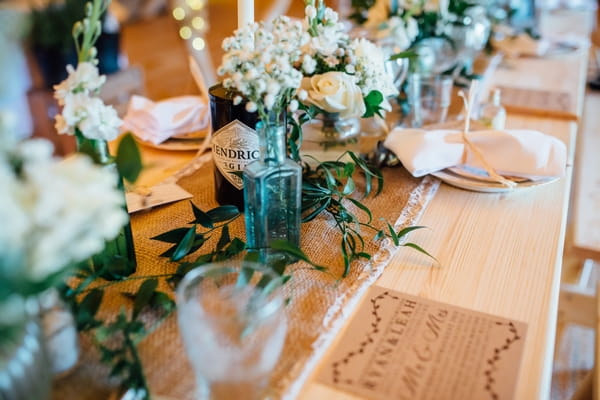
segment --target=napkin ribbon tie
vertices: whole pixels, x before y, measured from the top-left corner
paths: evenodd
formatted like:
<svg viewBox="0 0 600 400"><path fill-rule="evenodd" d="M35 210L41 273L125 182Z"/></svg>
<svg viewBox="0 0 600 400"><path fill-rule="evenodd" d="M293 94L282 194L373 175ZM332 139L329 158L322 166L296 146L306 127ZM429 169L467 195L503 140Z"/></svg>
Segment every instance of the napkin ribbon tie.
<svg viewBox="0 0 600 400"><path fill-rule="evenodd" d="M489 177L495 181L500 183L505 186L512 188L516 187L516 182L510 180L497 173L495 169L489 164L477 146L473 143L472 143L468 137L470 126L471 114L476 96L477 84L477 80L473 80L467 97L463 91L461 90L458 94L463 100L466 113L465 125L462 134L462 138L465 144L463 151L462 159L463 165L467 160L468 149L471 151L483 166Z"/></svg>

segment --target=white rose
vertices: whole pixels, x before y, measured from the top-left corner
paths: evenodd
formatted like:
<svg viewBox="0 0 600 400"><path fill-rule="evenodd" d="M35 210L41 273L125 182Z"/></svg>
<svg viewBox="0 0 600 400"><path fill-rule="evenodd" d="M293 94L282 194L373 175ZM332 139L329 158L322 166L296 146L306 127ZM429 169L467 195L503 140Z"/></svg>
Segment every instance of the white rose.
<svg viewBox="0 0 600 400"><path fill-rule="evenodd" d="M341 118L361 117L365 113L366 109L361 90L356 84L353 76L340 72L331 71L320 75L316 75L309 78L304 78L302 82L302 89L307 91L308 97L304 102L314 105L327 112L334 113L339 113Z"/></svg>

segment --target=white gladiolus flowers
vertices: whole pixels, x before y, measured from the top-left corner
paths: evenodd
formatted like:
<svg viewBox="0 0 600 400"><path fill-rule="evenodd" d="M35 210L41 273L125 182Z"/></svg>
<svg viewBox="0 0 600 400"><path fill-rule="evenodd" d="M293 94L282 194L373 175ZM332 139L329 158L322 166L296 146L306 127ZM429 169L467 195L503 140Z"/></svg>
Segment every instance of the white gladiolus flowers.
<svg viewBox="0 0 600 400"><path fill-rule="evenodd" d="M0 152L0 184L3 188L0 195L0 276L22 282L40 282L74 264L82 261L102 250L106 241L115 238L127 220L127 214L123 207L123 195L117 187L117 177L114 171L94 165L88 157L79 155L60 161L52 157L52 145L44 140L31 140L22 143L10 150Z"/></svg>
<svg viewBox="0 0 600 400"><path fill-rule="evenodd" d="M85 137L89 139L114 140L117 136L122 122L113 107L106 105L97 95L106 78L100 75L97 68L93 62L80 62L75 70L70 64L67 68L69 74L66 80L55 86L55 97L63 108L62 113L55 116L55 126L59 134L75 135L77 129Z"/></svg>

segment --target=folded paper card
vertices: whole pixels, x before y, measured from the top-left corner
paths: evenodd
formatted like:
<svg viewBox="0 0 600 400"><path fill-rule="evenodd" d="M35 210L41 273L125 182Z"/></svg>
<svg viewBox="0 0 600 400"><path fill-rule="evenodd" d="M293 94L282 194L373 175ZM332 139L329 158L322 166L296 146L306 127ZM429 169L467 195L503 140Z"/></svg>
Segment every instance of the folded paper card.
<svg viewBox="0 0 600 400"><path fill-rule="evenodd" d="M468 138L491 167L499 174L527 178L533 180L564 176L567 160L567 153L565 144L557 138L532 130L483 130L468 133ZM396 128L386 138L384 145L396 155L413 176L418 177L455 166L465 166L477 169L486 168L463 139L463 133L455 130L442 130L402 129Z"/></svg>
<svg viewBox="0 0 600 400"><path fill-rule="evenodd" d="M172 137L186 135L199 131L208 129L209 117L208 107L205 100L198 96L184 96L172 98L157 102L153 102L145 97L134 95L130 101L127 113L124 118L123 129L130 130L137 136L144 141L150 142L157 145Z"/></svg>
<svg viewBox="0 0 600 400"><path fill-rule="evenodd" d="M191 198L193 195L188 192L175 183L163 183L147 188L138 188L137 190L126 193L126 199L128 212L132 213L181 200Z"/></svg>

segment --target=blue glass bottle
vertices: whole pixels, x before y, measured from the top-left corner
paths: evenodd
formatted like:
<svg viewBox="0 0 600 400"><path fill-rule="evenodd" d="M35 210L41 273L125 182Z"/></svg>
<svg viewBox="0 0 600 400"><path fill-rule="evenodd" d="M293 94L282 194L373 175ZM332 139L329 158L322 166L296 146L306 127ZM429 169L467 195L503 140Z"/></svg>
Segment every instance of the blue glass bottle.
<svg viewBox="0 0 600 400"><path fill-rule="evenodd" d="M275 240L285 240L298 246L300 241L301 199L302 170L300 166L286 156L286 124L279 121L259 121L255 127L259 137L260 158L246 166L243 173L244 187L244 203L247 243L249 248L258 249L263 257L268 256L270 244Z"/></svg>

